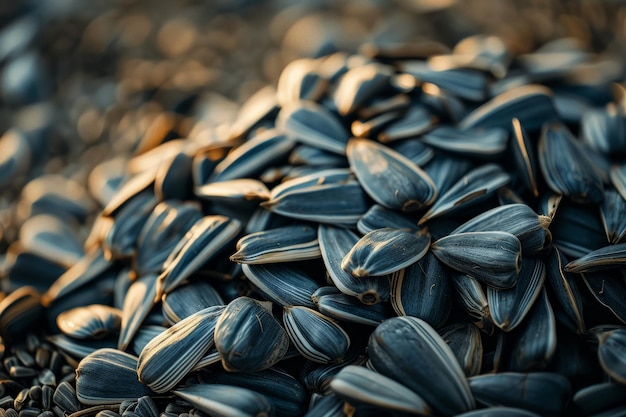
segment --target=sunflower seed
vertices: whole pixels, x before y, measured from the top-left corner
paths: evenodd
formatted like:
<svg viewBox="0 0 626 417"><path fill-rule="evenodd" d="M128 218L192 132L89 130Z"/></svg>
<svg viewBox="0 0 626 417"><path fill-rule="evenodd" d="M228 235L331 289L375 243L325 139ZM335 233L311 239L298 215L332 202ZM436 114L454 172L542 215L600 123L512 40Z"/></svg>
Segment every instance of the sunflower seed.
<svg viewBox="0 0 626 417"><path fill-rule="evenodd" d="M213 336L218 319L224 310L224 306L212 306L199 311L174 324L169 328L152 339L142 350L137 362L137 373L139 380L155 392L162 393L169 391L181 381L213 344Z"/></svg>
<svg viewBox="0 0 626 417"><path fill-rule="evenodd" d="M327 363L340 362L346 354L350 345L350 339L348 335L338 324L328 317L316 311L306 307L296 306L291 307L285 307L283 314L283 321L290 339L293 344L304 357L312 361L320 363Z"/></svg>
<svg viewBox="0 0 626 417"><path fill-rule="evenodd" d="M272 414L273 408L270 402L262 395L251 390L235 386L216 384L195 384L176 389L172 392L208 415L219 417L239 416L244 417L260 417Z"/></svg>
<svg viewBox="0 0 626 417"><path fill-rule="evenodd" d="M356 277L379 276L390 274L418 261L427 253L430 243L430 235L426 229L416 231L412 229L404 229L385 228L374 230L361 237L344 257L341 263L341 268Z"/></svg>
<svg viewBox="0 0 626 417"><path fill-rule="evenodd" d="M475 404L463 371L451 350L445 342L426 322L414 317L399 317L387 320L377 327L370 337L368 345L371 362L376 371L406 386L423 398L426 403L436 412L446 415L452 415L473 409Z"/></svg>
<svg viewBox="0 0 626 417"><path fill-rule="evenodd" d="M138 358L129 354L113 349L100 349L85 357L78 365L76 372L76 394L80 402L87 405L115 404L128 399L135 399L147 395L154 395L152 391L138 380L136 371Z"/></svg>
<svg viewBox="0 0 626 417"><path fill-rule="evenodd" d="M348 365L341 370L330 382L330 388L335 394L349 402L368 404L386 410L390 410L412 414L427 415L431 413L430 408L421 397L402 384L369 369L360 366Z"/></svg>
<svg viewBox="0 0 626 417"><path fill-rule="evenodd" d="M348 229L340 228L321 224L318 228L318 239L322 257L329 277L338 290L347 295L357 297L362 303L370 305L375 304L381 301L387 301L389 297L389 280L383 277L355 277L342 268L342 261L348 253L359 240L358 236Z"/></svg>
<svg viewBox="0 0 626 417"><path fill-rule="evenodd" d="M306 225L294 225L253 233L245 236L237 242L237 252L230 256L230 260L235 262L248 264L271 263L297 261L309 259L314 259L320 257L320 249L318 244L317 233L315 229Z"/></svg>
<svg viewBox="0 0 626 417"><path fill-rule="evenodd" d="M224 369L232 371L256 371L269 368L281 360L288 350L289 339L285 331L261 302L247 297L239 297L228 304L226 308L220 317L215 328L215 345L222 358L222 364Z"/></svg>
<svg viewBox="0 0 626 417"><path fill-rule="evenodd" d="M425 321L435 328L441 327L448 318L451 308L452 289L448 272L442 264L430 252L418 261L392 274L391 283L391 304L395 312L400 316L412 316L417 317Z"/></svg>
<svg viewBox="0 0 626 417"><path fill-rule="evenodd" d="M509 288L515 285L522 263L520 241L512 234L505 232L467 232L447 236L435 241L431 246L432 253L443 263L451 268L474 277L496 288Z"/></svg>
<svg viewBox="0 0 626 417"><path fill-rule="evenodd" d="M437 191L433 182L424 171L403 156L389 148L370 140L353 138L348 143L346 151L351 168L368 195L378 203L387 208L405 211L414 211L431 204L437 196Z"/></svg>

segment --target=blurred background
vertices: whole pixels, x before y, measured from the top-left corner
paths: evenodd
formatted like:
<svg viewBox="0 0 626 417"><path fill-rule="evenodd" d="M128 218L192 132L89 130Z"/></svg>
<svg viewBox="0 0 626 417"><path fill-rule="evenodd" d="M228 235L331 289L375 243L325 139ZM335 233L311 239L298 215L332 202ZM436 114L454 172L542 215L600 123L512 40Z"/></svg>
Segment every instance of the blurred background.
<svg viewBox="0 0 626 417"><path fill-rule="evenodd" d="M597 66L589 67L585 77L599 76L623 81L626 37L626 2L601 1L373 0L257 0L170 0L132 1L33 0L0 2L0 248L3 253L17 238L20 222L31 213L20 213L19 201L32 201L34 195L55 182L37 183L34 179L55 174L85 187L94 166L115 157L120 165L140 147L178 137L217 137L233 120L242 101L266 84L275 84L283 67L297 57L318 57L338 50L374 54L384 49L411 54L411 44L438 53L452 52L462 39L479 34L494 35L501 39L511 55L522 56L548 44L552 51L591 53ZM60 189L71 191L66 182L59 184Z"/></svg>

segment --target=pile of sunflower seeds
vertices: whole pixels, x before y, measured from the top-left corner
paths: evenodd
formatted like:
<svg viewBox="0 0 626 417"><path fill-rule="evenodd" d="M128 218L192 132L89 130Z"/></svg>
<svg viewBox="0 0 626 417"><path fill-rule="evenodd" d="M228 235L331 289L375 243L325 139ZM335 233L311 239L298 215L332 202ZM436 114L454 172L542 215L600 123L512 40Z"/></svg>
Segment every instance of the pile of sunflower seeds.
<svg viewBox="0 0 626 417"><path fill-rule="evenodd" d="M338 19L329 38L313 39L307 51L300 45L280 49L288 59L273 83L252 83L242 105L213 91L219 87L200 57L189 58L194 30L174 18L164 24L156 38L160 53L192 66L176 89L166 82L158 88L171 107L136 101L155 86L141 76L172 74L172 68L126 57L119 65L127 70L114 100L107 79L86 111L78 111L86 97L72 97L76 112L65 116L78 126L76 141L47 161L37 160L31 147L52 130L50 103L40 103L47 84L29 72L13 96L15 106L30 104L25 120L42 122L27 131L17 127L0 138L0 183L19 182L9 186L9 200L19 193L18 202L7 210L13 220L4 230L3 287L6 294L0 301L0 417L377 416L621 416L626 414L626 131L626 62L610 50L600 53L577 37L559 37L525 49L503 35L468 35L449 46L441 39L386 40L383 35L350 51L337 50ZM286 33L310 30L328 15L287 8L292 17L272 22ZM134 10L125 41L133 45L147 21L142 10ZM114 15L102 14L84 28L85 33L106 34ZM64 175L50 173L79 152L91 155ZM421 12L423 16L451 19L447 11ZM98 110L98 99L113 104L105 115ZM122 134L132 121L141 121L139 129ZM230 14L223 24L246 24ZM29 34L27 21L17 32ZM107 134L118 139L107 146ZM174 32L179 42L167 42Z"/></svg>

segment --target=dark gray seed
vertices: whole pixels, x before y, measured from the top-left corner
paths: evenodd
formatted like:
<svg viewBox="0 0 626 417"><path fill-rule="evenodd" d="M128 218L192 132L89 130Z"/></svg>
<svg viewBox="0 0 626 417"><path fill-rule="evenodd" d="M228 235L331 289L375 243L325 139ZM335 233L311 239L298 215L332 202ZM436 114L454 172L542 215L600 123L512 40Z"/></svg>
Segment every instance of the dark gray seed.
<svg viewBox="0 0 626 417"><path fill-rule="evenodd" d="M444 195L458 180L471 170L473 166L473 162L465 158L460 158L447 155L439 152L435 154L431 160L423 166L423 170L428 174L433 181L440 197Z"/></svg>
<svg viewBox="0 0 626 417"><path fill-rule="evenodd" d="M231 371L256 371L269 368L281 360L287 351L289 343L289 339L285 331L261 302L248 297L239 297L228 304L218 321L215 330L215 345L222 358L222 364L225 369Z"/></svg>
<svg viewBox="0 0 626 417"><path fill-rule="evenodd" d="M47 410L48 411L43 411L40 415L39 413L39 417L53 417L55 416L54 412Z"/></svg>
<svg viewBox="0 0 626 417"><path fill-rule="evenodd" d="M482 101L487 98L487 77L485 73L469 69L449 69L441 70L433 68L432 64L422 61L406 61L401 64L402 70L414 76L420 81L435 84L440 88L450 92L461 98L473 101Z"/></svg>
<svg viewBox="0 0 626 417"><path fill-rule="evenodd" d="M410 97L406 94L400 93L389 97L375 97L370 100L367 105L358 110L357 115L359 118L366 119L372 118L385 113L391 112L404 111L410 106Z"/></svg>
<svg viewBox="0 0 626 417"><path fill-rule="evenodd" d="M561 308L557 309L566 317L566 321L570 330L582 335L586 328L583 316L583 303L581 294L579 288L578 277L565 271L564 267L567 263L567 259L555 246L546 261L546 274L547 282L550 286L555 297L554 298L559 304Z"/></svg>
<svg viewBox="0 0 626 417"><path fill-rule="evenodd" d="M353 138L348 143L346 151L350 165L360 183L370 197L383 206L392 209L399 209L403 211L414 211L431 204L437 198L437 191L434 184L428 175L410 160L392 149L371 140Z"/></svg>
<svg viewBox="0 0 626 417"><path fill-rule="evenodd" d="M489 335L493 334L494 330L494 325L492 321L486 295L479 281L471 276L464 274L455 273L453 277L452 282L457 292L460 303L463 308L471 319L473 324L483 332Z"/></svg>
<svg viewBox="0 0 626 417"><path fill-rule="evenodd" d="M535 413L521 408L505 407L491 407L472 411L460 414L454 417L540 417L540 414Z"/></svg>
<svg viewBox="0 0 626 417"><path fill-rule="evenodd" d="M341 115L347 115L352 113L356 110L371 97L379 93L388 87L391 75L393 71L391 67L383 64L373 62L363 65L354 67L350 69L340 78L333 95L333 99L338 110Z"/></svg>
<svg viewBox="0 0 626 417"><path fill-rule="evenodd" d="M78 289L99 279L114 265L112 261L105 259L102 249L98 249L92 253L88 253L56 280L42 297L42 303L46 306L50 306L54 301L62 298Z"/></svg>
<svg viewBox="0 0 626 417"><path fill-rule="evenodd" d="M183 238L185 234L202 215L198 205L189 203L177 203L173 201L159 203L149 215L137 239L137 246L135 256L133 260L133 270L139 277L151 273L160 273L164 263L170 253Z"/></svg>
<svg viewBox="0 0 626 417"><path fill-rule="evenodd" d="M566 377L559 374L543 372L527 373L504 372L502 373L481 375L469 378L469 384L477 402L489 406L498 406L517 407L538 413L543 416L550 416L557 417L563 412L571 396L570 385Z"/></svg>
<svg viewBox="0 0 626 417"><path fill-rule="evenodd" d="M348 165L345 157L308 145L299 145L292 150L292 151L289 155L288 162L293 165L322 166L334 166L337 168L342 168Z"/></svg>
<svg viewBox="0 0 626 417"><path fill-rule="evenodd" d="M602 222L608 241L613 244L618 243L626 237L626 200L616 191L614 189L605 187L604 194L604 198L601 203L600 208L600 213Z"/></svg>
<svg viewBox="0 0 626 417"><path fill-rule="evenodd" d="M528 314L526 319L519 328L514 346L510 354L510 370L524 372L541 371L546 369L555 354L557 342L557 338L555 317L547 296L546 291L543 291Z"/></svg>
<svg viewBox="0 0 626 417"><path fill-rule="evenodd" d="M29 218L23 223L19 231L19 238L21 243L26 251L36 254L61 265L68 268L78 261L83 255L83 249L75 233L68 224L58 217L50 214L40 214Z"/></svg>
<svg viewBox="0 0 626 417"><path fill-rule="evenodd" d="M248 140L241 145L231 151L215 168L210 177L210 181L227 181L239 178L254 178L270 166L272 166L286 159L289 152L293 149L295 142L284 134L274 129L269 129ZM196 184L197 187L202 184Z"/></svg>
<svg viewBox="0 0 626 417"><path fill-rule="evenodd" d="M163 296L162 303L162 309L164 317L168 320L169 324L172 325L193 314L208 307L219 306L226 304L216 289L210 283L198 280L183 284L170 293Z"/></svg>
<svg viewBox="0 0 626 417"><path fill-rule="evenodd" d="M263 207L275 213L288 217L301 220L350 226L355 225L360 217L369 207L366 195L358 182L354 180L348 180L340 183L316 183L302 187L299 183L297 188L291 189L286 188L291 181L284 182L285 189L280 185L272 190L270 200L259 204ZM306 176L292 181L300 181L310 176ZM320 178L317 174L313 177Z"/></svg>
<svg viewBox="0 0 626 417"><path fill-rule="evenodd" d="M511 233L519 239L524 256L534 255L541 251L545 245L547 239L549 239L549 232L548 228L551 222L550 217L537 215L532 209L525 204L506 204L486 211L476 216L452 231L450 234L469 232L500 231Z"/></svg>
<svg viewBox="0 0 626 417"><path fill-rule="evenodd" d="M170 160L162 162L157 169L155 174L154 193L157 201L174 200L186 200L190 194L192 177L191 174L193 158L184 151L178 153Z"/></svg>
<svg viewBox="0 0 626 417"><path fill-rule="evenodd" d="M88 405L115 404L127 399L135 399L142 396L154 394L150 389L139 381L137 375L137 357L114 349L100 349L81 360L76 370L76 394L81 403Z"/></svg>
<svg viewBox="0 0 626 417"><path fill-rule="evenodd" d="M500 288L511 288L515 283L521 267L521 245L516 236L506 232L467 232L447 236L438 240L431 245L432 252L441 262L453 269L472 276L490 285Z"/></svg>
<svg viewBox="0 0 626 417"><path fill-rule="evenodd" d="M431 112L426 105L413 105L399 118L389 123L378 135L379 141L383 143L393 143L400 140L414 138L433 128L439 121L438 117Z"/></svg>
<svg viewBox="0 0 626 417"><path fill-rule="evenodd" d="M416 165L422 168L432 160L435 155L435 151L431 147L424 145L421 140L413 139L408 139L404 140L395 141L389 144L389 147L398 153L404 156L410 160ZM438 187L435 188L439 191Z"/></svg>
<svg viewBox="0 0 626 417"><path fill-rule="evenodd" d="M584 205L576 204L567 200L563 200L559 205L556 213L550 226L550 230L552 235L552 244L557 247L567 256L572 259L581 257L592 251L607 246L607 241L597 208L592 205Z"/></svg>
<svg viewBox="0 0 626 417"><path fill-rule="evenodd" d="M537 198L539 194L537 186L537 166L532 144L525 130L517 118L513 118L512 123L512 133L510 143L510 147L513 154L517 173L522 182L529 191Z"/></svg>
<svg viewBox="0 0 626 417"><path fill-rule="evenodd" d="M19 417L37 417L42 411L42 410L36 407L25 407L21 409L19 413Z"/></svg>
<svg viewBox="0 0 626 417"><path fill-rule="evenodd" d="M125 351L138 330L146 319L156 303L157 293L157 274L148 274L133 282L129 288L125 297L122 312L121 328L117 346L120 350Z"/></svg>
<svg viewBox="0 0 626 417"><path fill-rule="evenodd" d="M10 408L5 410L6 414L6 417L19 417L19 414L15 409L11 408Z"/></svg>
<svg viewBox="0 0 626 417"><path fill-rule="evenodd" d="M330 382L330 388L336 395L352 404L365 404L372 405L378 408L412 414L427 415L431 413L430 408L421 397L399 382L361 366L348 365L339 371Z"/></svg>
<svg viewBox="0 0 626 417"><path fill-rule="evenodd" d="M601 177L597 174L588 158L584 149L564 124L554 122L544 125L538 146L539 164L545 180L553 192L563 194L580 203L599 203L603 198L603 182Z"/></svg>
<svg viewBox="0 0 626 417"><path fill-rule="evenodd" d="M119 412L122 416L131 417L159 417L159 410L157 406L152 398L148 396L144 396L132 401L123 401L120 405Z"/></svg>
<svg viewBox="0 0 626 417"><path fill-rule="evenodd" d="M398 316L412 316L417 317L425 321L435 328L439 328L446 322L451 309L452 289L448 272L442 264L429 252L417 262L392 274L391 281L391 305Z"/></svg>
<svg viewBox="0 0 626 417"><path fill-rule="evenodd" d="M415 231L411 229L402 229L385 228L374 230L363 236L350 250L344 257L341 263L341 268L356 277L379 276L390 274L415 262L422 258L428 250L430 243L430 235L426 229Z"/></svg>
<svg viewBox="0 0 626 417"><path fill-rule="evenodd" d="M328 285L326 286L322 286L317 289L311 296L311 298L315 305L317 306L321 297L327 295L332 295L341 294L341 293L337 287L332 285Z"/></svg>
<svg viewBox="0 0 626 417"><path fill-rule="evenodd" d="M506 148L508 140L508 133L505 129L499 128L458 130L457 128L446 125L442 125L426 133L421 137L421 141L427 145L453 155L490 160L496 159L503 154Z"/></svg>
<svg viewBox="0 0 626 417"><path fill-rule="evenodd" d="M245 275L261 292L267 299L282 306L297 305L315 308L314 304L310 296L319 288L319 284L300 270L287 264L266 264L252 265L244 264L241 269Z"/></svg>
<svg viewBox="0 0 626 417"><path fill-rule="evenodd" d="M432 207L422 217L419 222L420 225L439 216L451 216L483 202L490 198L499 188L509 183L510 177L497 165L489 163L481 166L472 170L462 177L456 183L437 199Z"/></svg>
<svg viewBox="0 0 626 417"><path fill-rule="evenodd" d="M444 119L447 119L457 124L469 113L470 109L466 103L453 94L441 89L433 83L424 83L421 85L422 95L421 102L434 111L436 115Z"/></svg>
<svg viewBox="0 0 626 417"><path fill-rule="evenodd" d="M610 269L623 267L626 262L626 243L619 243L614 245L610 245L591 252L565 265L565 271L577 273L584 272L592 272L605 269Z"/></svg>
<svg viewBox="0 0 626 417"><path fill-rule="evenodd" d="M610 173L610 178L612 183L615 188L624 199L626 199L626 164L615 164L611 166Z"/></svg>
<svg viewBox="0 0 626 417"><path fill-rule="evenodd" d="M0 335L6 339L11 339L23 334L24 332L35 328L40 325L40 321L43 313L43 307L41 303L41 297L37 290L30 286L23 286L10 293L0 301ZM19 366L19 363L14 364Z"/></svg>
<svg viewBox="0 0 626 417"><path fill-rule="evenodd" d="M160 299L161 294L170 292L183 281L213 257L225 246L235 238L241 229L241 224L238 220L218 215L210 215L202 218L196 222L170 254L163 266L163 271L157 281L157 295Z"/></svg>
<svg viewBox="0 0 626 417"><path fill-rule="evenodd" d="M120 209L116 214L114 219L115 221L104 237L102 244L105 258L109 259L115 259L128 258L134 255L137 244L137 240L142 229L147 220L157 203L152 192L146 191L135 196Z"/></svg>
<svg viewBox="0 0 626 417"><path fill-rule="evenodd" d="M330 388L330 383L333 377L342 369L348 365L355 365L360 366L365 365L366 360L366 356L362 354L358 354L354 349L351 349L342 362L329 364L321 364L308 360L304 362L300 374L300 378L309 391L317 394L328 395L332 395Z"/></svg>
<svg viewBox="0 0 626 417"><path fill-rule="evenodd" d="M366 120L355 120L351 125L351 132L354 137L364 138L365 137L373 137L387 125L402 116L402 112L397 110L381 114Z"/></svg>
<svg viewBox="0 0 626 417"><path fill-rule="evenodd" d="M613 103L609 103L605 108L588 108L583 114L580 122L582 133L582 139L593 148L605 155L618 155L623 156L626 143L625 127L624 122L624 106Z"/></svg>
<svg viewBox="0 0 626 417"><path fill-rule="evenodd" d="M341 417L345 416L344 409L345 400L339 398L333 394L329 394L324 396L318 401L311 405L304 417Z"/></svg>
<svg viewBox="0 0 626 417"><path fill-rule="evenodd" d="M355 178L348 168L336 168L310 167L313 171L305 175L296 177L286 181L274 187L271 191L271 199L278 199L293 192L308 190L315 186L346 183Z"/></svg>
<svg viewBox="0 0 626 417"><path fill-rule="evenodd" d="M75 339L61 334L57 334L52 336L48 336L46 339L64 353L77 360L81 359L99 349L104 348L112 348L116 345L115 340L113 337L101 339Z"/></svg>
<svg viewBox="0 0 626 417"><path fill-rule="evenodd" d="M626 351L626 330L622 329L618 329L609 332L601 333L598 337L599 341L598 352L598 357L603 370L614 380L622 384L626 384L626 358L624 354Z"/></svg>
<svg viewBox="0 0 626 417"><path fill-rule="evenodd" d="M357 228L361 234L365 234L374 230L389 227L399 229L411 229L418 230L417 222L406 214L396 211L388 209L378 204L374 204L362 215L357 224Z"/></svg>
<svg viewBox="0 0 626 417"><path fill-rule="evenodd" d="M18 349L15 351L15 355L22 365L26 367L32 367L35 363L34 357L33 356L29 354L29 352L23 349Z"/></svg>
<svg viewBox="0 0 626 417"><path fill-rule="evenodd" d="M365 304L354 297L344 294L327 294L319 297L316 303L320 312L335 319L342 321L367 325L372 326L376 326L385 320L393 316L393 312L387 303L379 303L371 305Z"/></svg>
<svg viewBox="0 0 626 417"><path fill-rule="evenodd" d="M174 394L180 397L208 415L218 417L241 416L260 417L270 415L273 411L273 407L266 397L251 390L235 386L216 384L196 384L179 388L173 391Z"/></svg>
<svg viewBox="0 0 626 417"><path fill-rule="evenodd" d="M283 314L283 322L288 335L292 343L304 357L315 362L322 363L332 363L342 361L346 354L350 345L350 338L343 328L330 318L310 308L298 306L285 307Z"/></svg>
<svg viewBox="0 0 626 417"><path fill-rule="evenodd" d="M103 338L110 334L119 332L122 318L122 312L115 308L105 305L92 304L84 307L79 307L65 311L58 315L56 320L58 328L66 335L74 338L83 339L88 339L92 338L97 339Z"/></svg>
<svg viewBox="0 0 626 417"><path fill-rule="evenodd" d="M348 229L324 225L323 224L318 227L318 237L319 245L324 263L326 267L328 275L338 290L347 295L357 297L363 303L369 305L388 300L389 296L389 281L384 277L355 277L341 267L343 259L359 240L358 236Z"/></svg>
<svg viewBox="0 0 626 417"><path fill-rule="evenodd" d="M29 400L29 390L28 388L24 388L16 395L13 404L13 408L17 411L19 412L26 404Z"/></svg>
<svg viewBox="0 0 626 417"><path fill-rule="evenodd" d="M0 408L3 409L11 408L12 407L14 402L14 398L8 395L1 398L0 399Z"/></svg>
<svg viewBox="0 0 626 417"><path fill-rule="evenodd" d="M510 289L498 289L491 287L487 287L487 297L492 319L495 325L504 331L510 331L517 327L524 319L539 296L543 288L546 274L544 262L537 258L523 258L516 285Z"/></svg>
<svg viewBox="0 0 626 417"><path fill-rule="evenodd" d="M256 372L228 372L202 373L199 377L200 381L213 384L230 385L248 389L263 395L273 406L277 415L288 417L299 417L303 415L306 404L308 400L308 395L305 389L299 381L288 373L277 368L270 368Z"/></svg>
<svg viewBox="0 0 626 417"><path fill-rule="evenodd" d="M584 282L593 296L599 303L610 311L617 319L626 325L626 284L623 279L623 274L618 271L612 270L605 270L605 271L585 273L581 274Z"/></svg>
<svg viewBox="0 0 626 417"><path fill-rule="evenodd" d="M237 252L230 257L230 260L234 262L251 264L258 263L277 263L319 258L320 254L316 229L305 225L293 225L258 232L247 235L240 239L237 243Z"/></svg>
<svg viewBox="0 0 626 417"><path fill-rule="evenodd" d="M158 325L142 325L138 330L132 340L132 342L130 345L130 353L139 356L146 345L153 339L168 328Z"/></svg>
<svg viewBox="0 0 626 417"><path fill-rule="evenodd" d="M81 405L76 395L76 392L71 384L67 382L61 382L57 387L54 393L53 398L53 402L63 410L67 413L70 414L80 410Z"/></svg>
<svg viewBox="0 0 626 417"><path fill-rule="evenodd" d="M43 410L49 410L52 408L53 404L53 398L55 390L55 389L48 385L43 385L42 390L42 394L41 405Z"/></svg>
<svg viewBox="0 0 626 417"><path fill-rule="evenodd" d="M474 408L475 404L463 371L451 350L442 338L426 322L414 317L400 317L387 320L377 327L370 337L368 345L370 361L376 371L405 385L423 398L435 411L444 415L454 415Z"/></svg>
<svg viewBox="0 0 626 417"><path fill-rule="evenodd" d="M526 85L508 90L480 106L464 118L459 125L461 129L468 129L478 127L496 127L509 128L512 118L516 117L528 130L534 130L542 126L544 122L549 121L557 117L552 98L552 92L546 87L539 85Z"/></svg>
<svg viewBox="0 0 626 417"><path fill-rule="evenodd" d="M590 385L577 391L572 398L573 402L580 414L584 416L589 416L598 414L604 411L623 406L626 401L626 386L618 383L607 382Z"/></svg>
<svg viewBox="0 0 626 417"><path fill-rule="evenodd" d="M212 306L201 310L176 323L150 341L140 353L137 363L137 373L139 380L155 392L162 393L169 391L180 382L212 346L214 333L218 319L224 310L224 306Z"/></svg>
<svg viewBox="0 0 626 417"><path fill-rule="evenodd" d="M29 389L29 398L31 398L34 402L35 400L38 404L41 402L42 396L42 390L41 386L35 385Z"/></svg>
<svg viewBox="0 0 626 417"><path fill-rule="evenodd" d="M9 370L9 375L14 378L22 378L31 377L37 375L37 370L35 369L30 368L22 366L11 366Z"/></svg>
<svg viewBox="0 0 626 417"><path fill-rule="evenodd" d="M301 100L303 101L292 103L281 109L276 119L276 126L283 131L286 132L300 142L332 152L343 155L345 151L346 144L349 138L349 134L336 117L324 107L314 102Z"/></svg>
<svg viewBox="0 0 626 417"><path fill-rule="evenodd" d="M48 365L50 361L50 352L49 350L44 348L38 347L35 353L35 363L41 368L46 368Z"/></svg>
<svg viewBox="0 0 626 417"><path fill-rule="evenodd" d="M478 375L481 371L483 360L483 346L479 329L471 323L456 323L441 329L439 333L443 339L448 345L457 359L467 377Z"/></svg>

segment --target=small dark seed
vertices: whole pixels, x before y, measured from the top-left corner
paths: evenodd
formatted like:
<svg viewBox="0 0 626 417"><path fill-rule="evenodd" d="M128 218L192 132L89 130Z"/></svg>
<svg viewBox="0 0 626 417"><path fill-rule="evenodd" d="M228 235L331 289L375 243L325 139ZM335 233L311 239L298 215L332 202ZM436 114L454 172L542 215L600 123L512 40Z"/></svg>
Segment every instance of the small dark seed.
<svg viewBox="0 0 626 417"><path fill-rule="evenodd" d="M24 407L19 413L19 417L37 417L42 411L41 409L33 407Z"/></svg>
<svg viewBox="0 0 626 417"><path fill-rule="evenodd" d="M22 366L11 366L13 367L9 368L9 373L11 377L18 378L23 378L35 376L37 375L37 371L34 369L28 367Z"/></svg>

